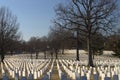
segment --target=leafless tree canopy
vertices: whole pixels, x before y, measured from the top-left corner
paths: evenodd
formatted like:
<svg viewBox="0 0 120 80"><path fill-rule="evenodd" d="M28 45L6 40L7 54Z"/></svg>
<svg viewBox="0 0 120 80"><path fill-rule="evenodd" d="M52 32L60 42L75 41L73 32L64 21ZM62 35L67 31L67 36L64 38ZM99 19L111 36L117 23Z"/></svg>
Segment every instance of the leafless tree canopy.
<svg viewBox="0 0 120 80"><path fill-rule="evenodd" d="M79 26L79 30L84 32L87 33L93 34L97 32L98 31L103 30L107 31L111 30L114 26L113 27L113 23L115 20L117 12L116 11L117 8L116 3L117 0L73 0L68 4L70 5L64 6L66 5L59 4L55 10L56 12L57 17L55 21L58 24L59 23L59 25L65 28L71 29L75 29L77 28L78 30L77 26L78 28ZM59 22L57 22L58 20Z"/></svg>
<svg viewBox="0 0 120 80"><path fill-rule="evenodd" d="M18 36L14 36L17 34L19 24L17 22L17 17L13 15L12 14L9 10L8 8L2 7L0 9L0 30L1 36L5 36L2 38L6 39L4 38L15 38Z"/></svg>
<svg viewBox="0 0 120 80"><path fill-rule="evenodd" d="M17 22L17 17L13 15L9 9L5 7L1 7L0 10L0 51L2 56L0 57L3 58L4 58L5 50L7 47L9 43L9 40L15 40L19 37L18 32L18 28L19 24Z"/></svg>
<svg viewBox="0 0 120 80"><path fill-rule="evenodd" d="M89 60L91 64L89 65L92 65L92 58L91 54L92 56L91 49L91 40L92 36L98 32L104 31L107 32L111 32L112 30L115 26L114 24L116 20L118 10L117 12L117 3L116 5L117 0L71 0L69 4L68 5L60 4L55 8L56 16L55 20L54 18L54 23L63 28L69 29L70 30L77 31L79 36L85 37L87 41L89 56Z"/></svg>

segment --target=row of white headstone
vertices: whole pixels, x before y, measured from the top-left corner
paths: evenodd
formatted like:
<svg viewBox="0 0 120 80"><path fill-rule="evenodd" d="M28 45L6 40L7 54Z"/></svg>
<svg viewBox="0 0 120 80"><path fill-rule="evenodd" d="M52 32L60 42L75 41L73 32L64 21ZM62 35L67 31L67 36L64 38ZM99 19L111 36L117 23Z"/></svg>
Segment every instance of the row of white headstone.
<svg viewBox="0 0 120 80"><path fill-rule="evenodd" d="M120 66L114 65L116 66L109 66L111 65L105 66L107 67L100 65L102 66L93 67L83 66L79 66L79 62L77 60L77 62L73 64L74 63L69 60L69 63L68 60L59 60L59 61L61 64L63 68L66 72L72 79L76 79L76 74L79 74L80 77L85 76L86 76L88 80L90 80L92 74L93 75L98 75L99 78L101 78L101 80L103 80L107 77L114 80L114 76L117 76L119 79L120 80Z"/></svg>
<svg viewBox="0 0 120 80"><path fill-rule="evenodd" d="M77 77L86 77L86 79L90 80L92 74L93 75L98 75L99 78L101 78L101 80L103 80L108 77L109 78L113 79L114 80L114 76L118 76L119 80L120 80L120 60L117 58L105 57L101 56L103 57L95 57L94 62L94 63L96 67L88 67L87 64L88 61L86 60L87 58L85 57L88 57L84 55L82 59L79 61L75 61L74 59L70 60L72 59L63 59L56 61L57 63L57 67L59 74L60 78L61 78L63 71L62 72L61 67L64 69L65 73L67 73L68 76L73 79L77 79ZM24 57L28 57L29 55L25 54L27 55L17 56L18 55L8 58L6 58L4 62L7 70L8 70L9 73L12 78L15 78L16 77L15 73L19 73L17 74L21 77L29 77L29 74L32 74L35 80L36 79L37 79L43 75L43 74L47 69L51 62L51 60L35 59L24 59ZM47 73L47 75L51 76L54 63L54 59L53 61L50 69ZM2 74L4 74L5 73L4 69L3 64L1 64ZM117 78L115 79L117 80ZM61 66L60 65L61 63Z"/></svg>
<svg viewBox="0 0 120 80"><path fill-rule="evenodd" d="M45 73L49 66L51 66L50 70L46 74L50 72L52 72L53 64L55 62L52 62L52 67L50 63L51 63L51 60L44 60L36 59L38 60L33 60L33 62L29 61L31 60L25 59L20 60L22 59L17 59L7 58L9 59L5 59L4 62L6 68L10 77L12 77L14 80L17 76L18 79L15 80L17 80L21 78L22 77L26 77L27 79L30 75L31 73L33 75L33 79L37 79L41 77ZM4 75L5 73L6 75L6 70L5 72L2 62L1 65L1 66L3 77Z"/></svg>

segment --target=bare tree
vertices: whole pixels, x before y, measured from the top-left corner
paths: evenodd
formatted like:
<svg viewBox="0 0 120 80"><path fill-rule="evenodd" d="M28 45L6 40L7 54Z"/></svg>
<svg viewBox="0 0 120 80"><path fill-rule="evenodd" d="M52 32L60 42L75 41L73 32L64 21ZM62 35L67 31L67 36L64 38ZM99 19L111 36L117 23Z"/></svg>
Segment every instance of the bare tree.
<svg viewBox="0 0 120 80"><path fill-rule="evenodd" d="M88 60L88 64L89 66L93 66L92 54L91 49L91 44L92 46L91 42L92 36L98 32L102 33L102 31L110 32L114 26L113 24L115 21L117 13L117 3L116 5L117 0L71 0L69 4L68 5L60 4L55 9L56 15L56 19L54 19L54 23L60 26L60 27L68 29L76 32L77 40L78 43L77 43L79 46L79 39L83 38L84 37L86 39L88 52L89 54ZM78 51L77 54L76 59L79 60L79 53ZM79 49L77 46L77 52L78 50Z"/></svg>
<svg viewBox="0 0 120 80"><path fill-rule="evenodd" d="M114 51L114 54L113 55L120 58L120 29L118 29L115 33L107 37L107 39L105 43L105 45L104 45L106 50L110 50Z"/></svg>
<svg viewBox="0 0 120 80"><path fill-rule="evenodd" d="M73 43L73 37L74 37L72 32L68 30L64 29L60 27L57 27L57 25L55 25L51 27L50 30L50 35L48 36L53 36L49 38L53 39L54 37L59 43L61 45L57 45L60 46L60 50L62 53L63 55L64 53L64 49L70 49L74 46L72 45Z"/></svg>
<svg viewBox="0 0 120 80"><path fill-rule="evenodd" d="M38 55L40 51L44 53L44 58L46 59L47 54L46 53L48 50L48 41L46 36L44 36L40 38L38 37L31 37L29 41L27 43L28 48L28 52L30 52L32 57L32 53L34 53L36 54L36 59L38 59Z"/></svg>
<svg viewBox="0 0 120 80"><path fill-rule="evenodd" d="M31 37L29 41L27 43L29 50L29 51L31 54L32 56L32 53L36 53L36 59L38 59L38 54L40 50L40 42L41 42L39 38L37 37Z"/></svg>
<svg viewBox="0 0 120 80"><path fill-rule="evenodd" d="M44 59L46 59L47 55L48 50L49 52L49 47L48 38L46 36L42 36L44 37L41 37L41 49L40 47L41 50L44 54Z"/></svg>
<svg viewBox="0 0 120 80"><path fill-rule="evenodd" d="M1 60L3 63L5 52L6 54L6 48L8 43L9 45L9 40L11 39L12 40L16 39L18 36L18 29L19 23L18 25L16 16L12 15L11 11L7 8L5 7L1 7L0 10L0 50Z"/></svg>
<svg viewBox="0 0 120 80"><path fill-rule="evenodd" d="M20 44L21 46L20 40L16 39L17 40L9 40L7 46L11 46L10 47L6 47L6 51L10 51L8 52L12 55L20 52L21 48L20 50Z"/></svg>
<svg viewBox="0 0 120 80"><path fill-rule="evenodd" d="M91 41L91 45L92 43L91 47L93 55L93 59L94 59L94 55L102 55L103 53L104 48L104 44L106 40L106 37L99 33L97 33L92 37Z"/></svg>
<svg viewBox="0 0 120 80"><path fill-rule="evenodd" d="M60 49L61 45L60 46L61 42L61 39L59 35L60 34L55 31L51 30L49 33L48 37L49 41L49 46L52 51L53 52L54 52L57 60L58 56L58 53ZM52 53L52 54L53 54L53 53Z"/></svg>

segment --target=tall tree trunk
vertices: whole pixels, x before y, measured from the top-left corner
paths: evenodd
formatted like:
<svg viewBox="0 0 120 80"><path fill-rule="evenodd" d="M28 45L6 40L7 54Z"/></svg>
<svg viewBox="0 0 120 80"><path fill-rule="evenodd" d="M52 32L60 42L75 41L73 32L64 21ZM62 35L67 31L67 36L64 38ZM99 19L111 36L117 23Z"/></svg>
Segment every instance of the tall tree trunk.
<svg viewBox="0 0 120 80"><path fill-rule="evenodd" d="M38 59L38 52L36 52L36 59Z"/></svg>
<svg viewBox="0 0 120 80"><path fill-rule="evenodd" d="M31 51L30 55L31 59L31 63L33 64L33 56Z"/></svg>
<svg viewBox="0 0 120 80"><path fill-rule="evenodd" d="M92 54L94 60L95 57L95 53L92 49Z"/></svg>
<svg viewBox="0 0 120 80"><path fill-rule="evenodd" d="M3 48L1 48L1 62L4 63L4 60L5 52Z"/></svg>
<svg viewBox="0 0 120 80"><path fill-rule="evenodd" d="M13 51L10 51L12 57L13 54Z"/></svg>
<svg viewBox="0 0 120 80"><path fill-rule="evenodd" d="M62 49L62 54L64 54L64 46Z"/></svg>
<svg viewBox="0 0 120 80"><path fill-rule="evenodd" d="M1 56L1 62L4 63L4 53L2 53Z"/></svg>
<svg viewBox="0 0 120 80"><path fill-rule="evenodd" d="M54 49L52 49L51 51L50 49L51 59L53 59Z"/></svg>
<svg viewBox="0 0 120 80"><path fill-rule="evenodd" d="M32 55L32 51L30 56L31 58L32 59L33 59Z"/></svg>
<svg viewBox="0 0 120 80"><path fill-rule="evenodd" d="M5 48L4 41L6 41L2 38L1 40L2 44L0 45L1 53L0 51L1 55L1 62L4 63L5 52Z"/></svg>
<svg viewBox="0 0 120 80"><path fill-rule="evenodd" d="M53 51L51 51L51 59L53 59Z"/></svg>
<svg viewBox="0 0 120 80"><path fill-rule="evenodd" d="M76 41L77 39L77 43L76 46L77 44L76 55L76 60L79 61L80 60L79 57L79 33L77 29L77 35L76 33L77 38Z"/></svg>
<svg viewBox="0 0 120 80"><path fill-rule="evenodd" d="M46 59L46 51L44 51L44 59Z"/></svg>
<svg viewBox="0 0 120 80"><path fill-rule="evenodd" d="M55 49L56 59L58 59L58 54L57 49L56 51Z"/></svg>
<svg viewBox="0 0 120 80"><path fill-rule="evenodd" d="M93 56L93 61L95 58L95 56L92 52Z"/></svg>
<svg viewBox="0 0 120 80"><path fill-rule="evenodd" d="M91 40L89 36L87 40L88 53L88 65L91 66L95 66L93 64L93 60L91 47Z"/></svg>

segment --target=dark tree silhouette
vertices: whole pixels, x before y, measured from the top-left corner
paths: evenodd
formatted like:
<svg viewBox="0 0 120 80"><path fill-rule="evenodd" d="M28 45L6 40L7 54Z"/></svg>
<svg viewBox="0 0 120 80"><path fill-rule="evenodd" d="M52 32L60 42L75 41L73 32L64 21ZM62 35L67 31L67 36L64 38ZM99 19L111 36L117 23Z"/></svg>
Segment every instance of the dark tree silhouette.
<svg viewBox="0 0 120 80"><path fill-rule="evenodd" d="M36 59L38 59L38 54L40 50L40 46L41 40L37 37L31 37L29 41L27 43L29 48L29 52L30 52L32 56L32 53L36 53Z"/></svg>
<svg viewBox="0 0 120 80"><path fill-rule="evenodd" d="M120 58L120 31L119 33L120 29L118 29L118 31L111 35L107 37L107 39L105 43L105 49L114 51L114 54L113 55Z"/></svg>
<svg viewBox="0 0 120 80"><path fill-rule="evenodd" d="M102 31L110 32L114 27L113 22L114 24L117 14L117 6L116 4L117 0L71 0L69 4L68 5L60 4L55 8L56 15L56 19L54 19L54 23L60 26L60 27L68 29L76 32L77 34L76 33L78 44L79 46L79 36L84 36L86 40L87 44L88 54L89 52L88 57L89 55L88 60L88 64L89 66L93 66L92 54L91 47L92 43L91 45L91 40L94 34L96 34L98 32L102 33ZM79 60L79 52L77 52L77 53L76 60ZM78 51L79 48L77 46L77 51Z"/></svg>
<svg viewBox="0 0 120 80"><path fill-rule="evenodd" d="M45 60L47 56L47 52L49 51L49 45L48 38L46 36L42 36L44 37L41 37L41 45L40 49L44 54L44 58Z"/></svg>
<svg viewBox="0 0 120 80"><path fill-rule="evenodd" d="M11 12L8 8L4 7L1 7L0 10L0 49L1 61L3 62L7 47L9 47L7 45L9 44L9 40L15 40L18 36L18 27L19 25L17 21L17 17L11 13Z"/></svg>
<svg viewBox="0 0 120 80"><path fill-rule="evenodd" d="M59 35L56 31L50 31L48 36L49 42L49 46L53 53L51 54L55 53L56 59L58 58L58 53L60 49L61 45L60 46L61 42L61 39Z"/></svg>

